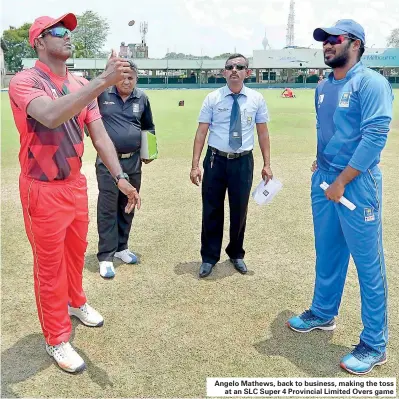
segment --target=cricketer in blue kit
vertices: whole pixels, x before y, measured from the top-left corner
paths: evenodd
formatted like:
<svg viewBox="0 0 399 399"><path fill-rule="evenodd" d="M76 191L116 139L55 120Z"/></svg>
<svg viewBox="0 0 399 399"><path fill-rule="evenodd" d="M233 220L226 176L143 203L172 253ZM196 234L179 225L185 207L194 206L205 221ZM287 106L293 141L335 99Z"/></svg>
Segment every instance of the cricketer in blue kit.
<svg viewBox="0 0 399 399"><path fill-rule="evenodd" d="M317 138L317 160L313 165L311 194L316 254L316 276L313 301L309 310L288 320L287 325L295 331L306 332L316 329L332 330L336 327L334 318L338 313L351 254L356 266L360 285L362 322L364 327L359 342L352 351L341 359L340 366L352 374L366 374L376 366L387 362L386 349L388 338L387 313L387 282L382 240L382 175L378 166L381 152L385 145L392 116L393 93L388 80L378 73L365 67L360 60L365 47L365 35L363 27L353 20L339 20L332 28L317 28L313 34L315 40L323 43L324 61L333 71L328 78L318 84L315 95ZM338 202L343 195L356 205L356 209L352 211ZM319 187L322 182L328 183L329 187L325 192Z"/></svg>

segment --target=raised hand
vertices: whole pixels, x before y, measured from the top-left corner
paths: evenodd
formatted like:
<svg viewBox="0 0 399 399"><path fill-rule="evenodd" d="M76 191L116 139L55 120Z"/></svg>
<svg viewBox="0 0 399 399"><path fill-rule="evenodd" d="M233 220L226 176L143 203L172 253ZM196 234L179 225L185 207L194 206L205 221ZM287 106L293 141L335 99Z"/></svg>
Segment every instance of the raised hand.
<svg viewBox="0 0 399 399"><path fill-rule="evenodd" d="M105 80L108 86L114 85L127 77L129 72L131 71L130 65L127 60L123 58L117 57L116 51L113 49L104 71L100 76L101 78Z"/></svg>

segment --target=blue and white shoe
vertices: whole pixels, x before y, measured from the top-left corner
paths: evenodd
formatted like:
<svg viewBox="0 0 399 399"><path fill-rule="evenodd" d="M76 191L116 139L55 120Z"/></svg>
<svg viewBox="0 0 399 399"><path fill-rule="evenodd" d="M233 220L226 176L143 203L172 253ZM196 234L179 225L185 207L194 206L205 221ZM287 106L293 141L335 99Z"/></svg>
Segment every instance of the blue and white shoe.
<svg viewBox="0 0 399 399"><path fill-rule="evenodd" d="M334 330L336 326L334 318L329 320L323 319L317 316L310 310L307 310L300 315L290 318L286 323L288 327L297 332L305 333L317 329L329 331Z"/></svg>
<svg viewBox="0 0 399 399"><path fill-rule="evenodd" d="M125 250L117 252L114 255L114 257L121 259L124 263L131 264L136 264L138 261L137 256L132 252L128 250L130 249L125 249Z"/></svg>
<svg viewBox="0 0 399 399"><path fill-rule="evenodd" d="M378 365L381 365L387 362L386 352L381 353L377 351L370 347L362 341L360 342L353 351L342 358L341 361L340 366L347 371L352 374L359 375L363 375L371 372L374 367Z"/></svg>
<svg viewBox="0 0 399 399"><path fill-rule="evenodd" d="M115 270L112 262L108 261L100 261L99 264L99 269L101 277L105 278L106 279L111 279L115 277Z"/></svg>

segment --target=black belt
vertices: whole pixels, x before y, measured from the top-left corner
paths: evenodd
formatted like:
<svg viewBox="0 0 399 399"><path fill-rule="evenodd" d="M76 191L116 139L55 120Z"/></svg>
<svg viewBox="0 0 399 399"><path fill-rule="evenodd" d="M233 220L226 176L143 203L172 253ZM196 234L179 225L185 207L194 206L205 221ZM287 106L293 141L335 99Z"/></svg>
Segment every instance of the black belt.
<svg viewBox="0 0 399 399"><path fill-rule="evenodd" d="M219 150L213 147L209 146L209 148L212 152L213 153L227 158L228 159L235 159L249 154L253 151L252 150L248 151L244 151L240 153L227 153Z"/></svg>
<svg viewBox="0 0 399 399"><path fill-rule="evenodd" d="M129 158L135 154L138 150L133 152L123 154L119 153L117 154L119 159L124 159Z"/></svg>

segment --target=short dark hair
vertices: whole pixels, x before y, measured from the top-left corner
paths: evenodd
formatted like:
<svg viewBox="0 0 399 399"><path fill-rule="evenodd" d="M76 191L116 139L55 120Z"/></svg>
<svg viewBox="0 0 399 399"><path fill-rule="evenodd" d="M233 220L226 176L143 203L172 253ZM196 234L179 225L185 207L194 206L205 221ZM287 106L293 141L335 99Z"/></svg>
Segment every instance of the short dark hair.
<svg viewBox="0 0 399 399"><path fill-rule="evenodd" d="M244 58L246 66L248 67L249 65L248 59L243 55L239 53L233 53L235 54L231 54L227 59L225 63L227 64L228 61L232 59L239 58Z"/></svg>
<svg viewBox="0 0 399 399"><path fill-rule="evenodd" d="M358 58L359 61L363 55L365 51L365 48L363 44L359 49Z"/></svg>
<svg viewBox="0 0 399 399"><path fill-rule="evenodd" d="M359 61L364 53L365 49L365 46L363 41L357 37L349 33L347 35L351 42L358 40L360 40L360 45L358 55L358 61Z"/></svg>
<svg viewBox="0 0 399 399"><path fill-rule="evenodd" d="M137 65L131 60L127 60L127 61L129 64L131 69L136 72L137 75L138 70Z"/></svg>

